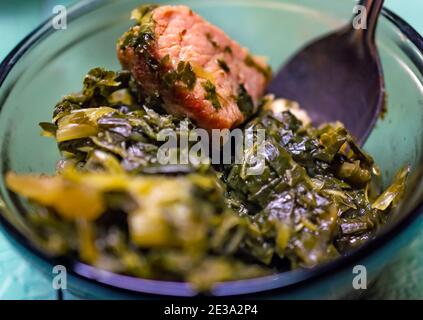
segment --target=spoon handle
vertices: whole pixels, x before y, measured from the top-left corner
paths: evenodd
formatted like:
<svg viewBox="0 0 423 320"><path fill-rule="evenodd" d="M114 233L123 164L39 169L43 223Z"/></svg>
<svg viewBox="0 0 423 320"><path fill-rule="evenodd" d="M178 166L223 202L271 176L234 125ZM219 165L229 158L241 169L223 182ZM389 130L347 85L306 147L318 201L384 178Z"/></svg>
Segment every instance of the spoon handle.
<svg viewBox="0 0 423 320"><path fill-rule="evenodd" d="M384 3L384 0L360 0L358 4L365 8L367 23L367 29L360 30L363 37L365 41L369 44L374 44L375 40L375 35L378 19Z"/></svg>

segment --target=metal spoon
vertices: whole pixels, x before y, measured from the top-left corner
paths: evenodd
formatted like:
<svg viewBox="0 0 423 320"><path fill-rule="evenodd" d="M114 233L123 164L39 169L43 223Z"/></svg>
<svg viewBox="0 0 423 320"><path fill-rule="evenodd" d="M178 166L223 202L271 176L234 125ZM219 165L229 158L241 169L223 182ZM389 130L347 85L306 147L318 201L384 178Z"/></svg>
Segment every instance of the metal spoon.
<svg viewBox="0 0 423 320"><path fill-rule="evenodd" d="M384 84L383 73L375 41L375 32L378 19L384 0L361 0L359 3L367 14L367 29L360 18L360 10L354 17L351 23L339 30L309 44L296 54L276 75L268 87L268 92L273 93L277 96L297 101L309 114L315 124L338 120L342 122L357 139L361 144L365 141L375 124L384 104Z"/></svg>

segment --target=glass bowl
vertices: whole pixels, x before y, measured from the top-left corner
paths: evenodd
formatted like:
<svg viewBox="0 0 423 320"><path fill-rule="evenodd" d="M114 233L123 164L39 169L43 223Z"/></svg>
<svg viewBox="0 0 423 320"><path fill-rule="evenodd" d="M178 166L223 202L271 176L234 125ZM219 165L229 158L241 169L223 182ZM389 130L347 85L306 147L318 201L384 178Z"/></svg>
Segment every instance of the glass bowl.
<svg viewBox="0 0 423 320"><path fill-rule="evenodd" d="M379 121L365 145L382 169L383 181L390 182L396 170L406 164L411 165L413 173L404 204L395 212L393 221L377 238L347 256L310 270L296 270L261 278L217 284L210 294L218 296L228 295L281 298L337 298L353 292L353 267L360 264L366 267L368 279L372 279L395 254L414 237L423 224L423 182L421 170L423 151L423 39L407 23L390 11L385 9L379 23L377 39L385 75L387 94L387 114ZM118 70L119 64L115 54L115 41L131 24L128 18L131 10L144 1L138 0L80 2L68 10L67 29L55 31L50 20L42 24L22 41L0 65L0 164L2 173L12 170L21 173L52 173L59 156L54 140L41 137L38 122L49 120L55 103L65 94L80 90L82 78L90 68L98 66ZM192 0L188 1L154 1L158 3L186 4L210 21L222 28L232 37L258 54L268 56L274 71L306 42L346 23L351 15L352 1L298 0L239 0L205 1ZM34 244L32 231L21 217L28 208L27 203L6 189L2 175L0 182L1 204L0 222L8 238L32 264L51 277L53 265L64 265L68 273L68 288L72 293L89 298L138 298L160 296L191 296L199 294L187 283L139 279L103 271L77 261L50 257Z"/></svg>

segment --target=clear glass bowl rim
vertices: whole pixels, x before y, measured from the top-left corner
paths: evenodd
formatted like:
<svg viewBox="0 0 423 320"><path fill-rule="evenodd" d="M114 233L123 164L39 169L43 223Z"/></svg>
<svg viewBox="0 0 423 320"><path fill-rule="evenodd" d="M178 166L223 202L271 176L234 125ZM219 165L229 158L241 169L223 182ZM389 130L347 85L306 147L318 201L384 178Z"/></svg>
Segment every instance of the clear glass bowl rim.
<svg viewBox="0 0 423 320"><path fill-rule="evenodd" d="M396 237L421 216L423 216L423 200L398 223L350 254L336 259L330 262L311 269L294 270L265 277L220 283L216 285L211 294L217 296L231 296L257 293L286 293L291 290L344 270L346 266L351 266L374 253L389 241L395 241ZM75 260L71 260L65 257L57 258L50 257L40 250L21 232L8 220L0 213L0 224L11 239L14 244L20 247L37 259L51 265L64 265L72 276L99 286L129 294L141 294L171 296L195 296L199 294L188 283L145 279L122 275L102 270ZM26 51L34 46L41 40L54 32L50 17L43 22L23 39L6 57L0 65L0 88L10 71L19 61ZM423 37L408 23L389 9L383 8L382 15L406 36L423 56ZM98 8L113 0L90 0L74 4L67 10L69 22ZM423 74L423 61L417 66L419 71Z"/></svg>

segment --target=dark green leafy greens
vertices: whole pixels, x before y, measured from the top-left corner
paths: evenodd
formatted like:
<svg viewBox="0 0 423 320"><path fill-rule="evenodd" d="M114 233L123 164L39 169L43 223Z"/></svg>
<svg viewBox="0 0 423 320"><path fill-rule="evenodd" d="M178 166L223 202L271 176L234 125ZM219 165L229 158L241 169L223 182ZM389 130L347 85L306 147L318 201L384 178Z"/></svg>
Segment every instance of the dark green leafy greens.
<svg viewBox="0 0 423 320"><path fill-rule="evenodd" d="M154 30L155 23L152 17L152 11L159 6L156 5L142 5L132 11L130 19L135 20L136 25L123 34L123 36L119 39L118 46L121 50L129 47L134 49L137 54L142 54L151 72L158 72L161 67L160 64L151 52L151 45L155 37Z"/></svg>
<svg viewBox="0 0 423 320"><path fill-rule="evenodd" d="M8 187L33 201L36 208L28 214L28 220L36 231L43 246L55 254L67 254L107 270L148 278L191 281L199 290L208 290L215 282L255 277L286 269L287 261L293 267L311 267L334 258L372 238L389 217L389 209L398 203L405 186L408 169L402 170L384 193L379 189L379 171L372 158L361 149L341 124L327 124L318 128L303 125L290 111L272 112L272 100L266 100L260 111L242 130L253 137L263 129L267 138L262 146L255 142L246 149L241 164L213 166L207 163L160 164L157 157L158 150L165 141L159 141L158 135L161 130L173 130L180 135L188 135L196 127L187 119L180 119L165 113L160 96L144 96L127 71L115 72L95 68L85 76L82 93L65 96L56 106L51 123L40 123L44 135L55 137L63 157L57 164L57 176L21 176L11 173L7 175ZM251 99L242 85L239 89L238 104L242 112L251 116L254 111ZM181 80L189 86L194 82L189 63L183 63L178 70ZM204 86L214 107L219 109L220 103L212 84L205 82ZM263 164L261 175L247 175L248 169ZM147 13L140 13L138 19L145 19Z"/></svg>
<svg viewBox="0 0 423 320"><path fill-rule="evenodd" d="M251 97L246 90L244 85L242 84L238 88L237 104L240 110L247 119L254 113L255 109L254 103Z"/></svg>
<svg viewBox="0 0 423 320"><path fill-rule="evenodd" d="M203 82L202 85L205 91L205 99L209 100L210 101L212 105L216 110L221 108L221 104L217 93L215 85L209 80Z"/></svg>
<svg viewBox="0 0 423 320"><path fill-rule="evenodd" d="M242 215L248 215L262 231L261 236L256 238L251 252L257 247L257 241L264 250L259 251L257 257L268 264L275 256L289 259L293 267L302 266L309 267L328 260L353 248L372 238L388 217L383 211L389 207L377 205L383 200L375 200L372 193L379 193L373 188L378 178L378 170L371 157L361 150L346 130L338 123L325 125L319 128L303 127L300 121L288 111L278 114L267 109L247 125L247 130L257 131L259 129L265 130L267 138L264 147L264 156L266 163L263 174L256 176L245 176L245 169L248 165L250 151L245 149L245 163L227 167L223 179L227 186L229 198L236 199L231 207ZM390 190L396 190L393 196L397 201L401 193L398 189L404 188L408 167L401 171L400 176L388 190L380 196L384 200L390 197Z"/></svg>
<svg viewBox="0 0 423 320"><path fill-rule="evenodd" d="M225 46L224 48L224 52L229 54L232 55L233 53L233 52L230 46Z"/></svg>
<svg viewBox="0 0 423 320"><path fill-rule="evenodd" d="M209 33L207 33L206 36L207 39L212 46L217 49L219 48L219 46L216 42L215 40L214 42L212 35Z"/></svg>
<svg viewBox="0 0 423 320"><path fill-rule="evenodd" d="M218 64L221 69L227 73L230 73L230 69L226 62L222 59L217 59Z"/></svg>
<svg viewBox="0 0 423 320"><path fill-rule="evenodd" d="M253 57L251 55L247 55L244 62L245 62L246 65L255 69L259 72L263 74L267 80L271 80L270 79L272 76L272 71L270 67L271 66L264 67L255 61Z"/></svg>
<svg viewBox="0 0 423 320"><path fill-rule="evenodd" d="M193 90L194 87L197 80L196 74L195 74L191 65L189 62L183 61L179 62L176 70L171 70L164 74L162 80L166 88L172 89L177 81L181 82L185 85L188 90ZM165 64L167 60L165 56L165 61L161 62Z"/></svg>

